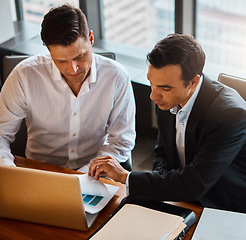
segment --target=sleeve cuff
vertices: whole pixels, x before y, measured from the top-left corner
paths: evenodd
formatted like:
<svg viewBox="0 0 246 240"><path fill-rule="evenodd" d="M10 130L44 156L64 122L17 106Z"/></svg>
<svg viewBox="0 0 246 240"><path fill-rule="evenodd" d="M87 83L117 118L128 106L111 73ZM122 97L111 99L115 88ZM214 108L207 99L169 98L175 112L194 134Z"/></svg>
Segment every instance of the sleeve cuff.
<svg viewBox="0 0 246 240"><path fill-rule="evenodd" d="M130 171L128 175L127 174L126 183L126 195L129 196L129 177L131 173Z"/></svg>

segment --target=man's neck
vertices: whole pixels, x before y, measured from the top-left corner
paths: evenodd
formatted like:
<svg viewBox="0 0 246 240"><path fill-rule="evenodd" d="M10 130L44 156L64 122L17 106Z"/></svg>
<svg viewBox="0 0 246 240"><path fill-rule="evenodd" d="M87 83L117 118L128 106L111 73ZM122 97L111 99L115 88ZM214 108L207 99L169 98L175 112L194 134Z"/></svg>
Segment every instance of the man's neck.
<svg viewBox="0 0 246 240"><path fill-rule="evenodd" d="M66 81L71 90L77 98L78 95L80 90L82 85L83 85L83 81L82 83L73 83Z"/></svg>
<svg viewBox="0 0 246 240"><path fill-rule="evenodd" d="M84 77L83 81L80 81L76 82L70 81L63 76L64 78L71 90L74 94L77 97L83 84L88 77L89 77L91 70L87 73L87 74L85 78Z"/></svg>
<svg viewBox="0 0 246 240"><path fill-rule="evenodd" d="M179 103L180 108L183 108L185 105L189 100L195 91L195 88L193 91L192 89L187 97L186 101L184 103L180 104Z"/></svg>

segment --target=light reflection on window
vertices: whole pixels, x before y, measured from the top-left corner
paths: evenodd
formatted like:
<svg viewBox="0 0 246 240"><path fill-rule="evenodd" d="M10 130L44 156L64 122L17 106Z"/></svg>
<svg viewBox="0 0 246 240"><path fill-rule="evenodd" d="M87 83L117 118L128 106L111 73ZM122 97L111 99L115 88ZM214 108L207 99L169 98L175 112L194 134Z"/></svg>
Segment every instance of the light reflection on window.
<svg viewBox="0 0 246 240"><path fill-rule="evenodd" d="M168 34L174 32L174 0L123 0L119 1L113 0L102 0L103 18L103 34L105 39L110 40L128 45L140 47L140 48L151 49L158 40L163 39Z"/></svg>
<svg viewBox="0 0 246 240"><path fill-rule="evenodd" d="M46 13L50 10L50 8L61 5L66 3L70 3L72 5L76 7L79 7L79 0L65 0L67 1L61 0L22 0L23 13L24 19L25 21L41 23L44 15Z"/></svg>
<svg viewBox="0 0 246 240"><path fill-rule="evenodd" d="M242 0L215 0L217 1L209 0L197 0L197 22L196 31L197 39L202 45L206 53L207 58L205 71L213 77L217 79L218 74L222 72L233 75L242 77L246 77L246 25L246 1Z"/></svg>

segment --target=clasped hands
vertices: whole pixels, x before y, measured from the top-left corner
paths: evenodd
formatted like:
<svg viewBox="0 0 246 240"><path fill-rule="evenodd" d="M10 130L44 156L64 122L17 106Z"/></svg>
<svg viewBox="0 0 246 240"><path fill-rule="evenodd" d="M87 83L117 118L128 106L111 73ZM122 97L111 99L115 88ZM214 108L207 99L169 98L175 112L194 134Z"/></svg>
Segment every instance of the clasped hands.
<svg viewBox="0 0 246 240"><path fill-rule="evenodd" d="M95 178L97 181L99 178L99 176L106 176L116 181L120 182L124 184L126 183L126 179L129 172L122 167L115 159L109 156L105 156L107 157L100 157L95 159L91 164L89 168L88 175Z"/></svg>

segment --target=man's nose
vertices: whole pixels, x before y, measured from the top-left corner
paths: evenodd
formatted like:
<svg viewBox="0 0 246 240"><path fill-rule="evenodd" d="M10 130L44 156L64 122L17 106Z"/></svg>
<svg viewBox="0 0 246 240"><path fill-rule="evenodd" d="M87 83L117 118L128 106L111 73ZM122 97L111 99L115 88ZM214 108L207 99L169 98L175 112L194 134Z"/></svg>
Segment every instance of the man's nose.
<svg viewBox="0 0 246 240"><path fill-rule="evenodd" d="M160 95L155 87L151 87L151 90L150 99L154 101L158 99L159 97L160 99Z"/></svg>
<svg viewBox="0 0 246 240"><path fill-rule="evenodd" d="M79 68L77 62L76 61L72 61L69 67L69 72L72 73L76 73L76 72L78 69Z"/></svg>

